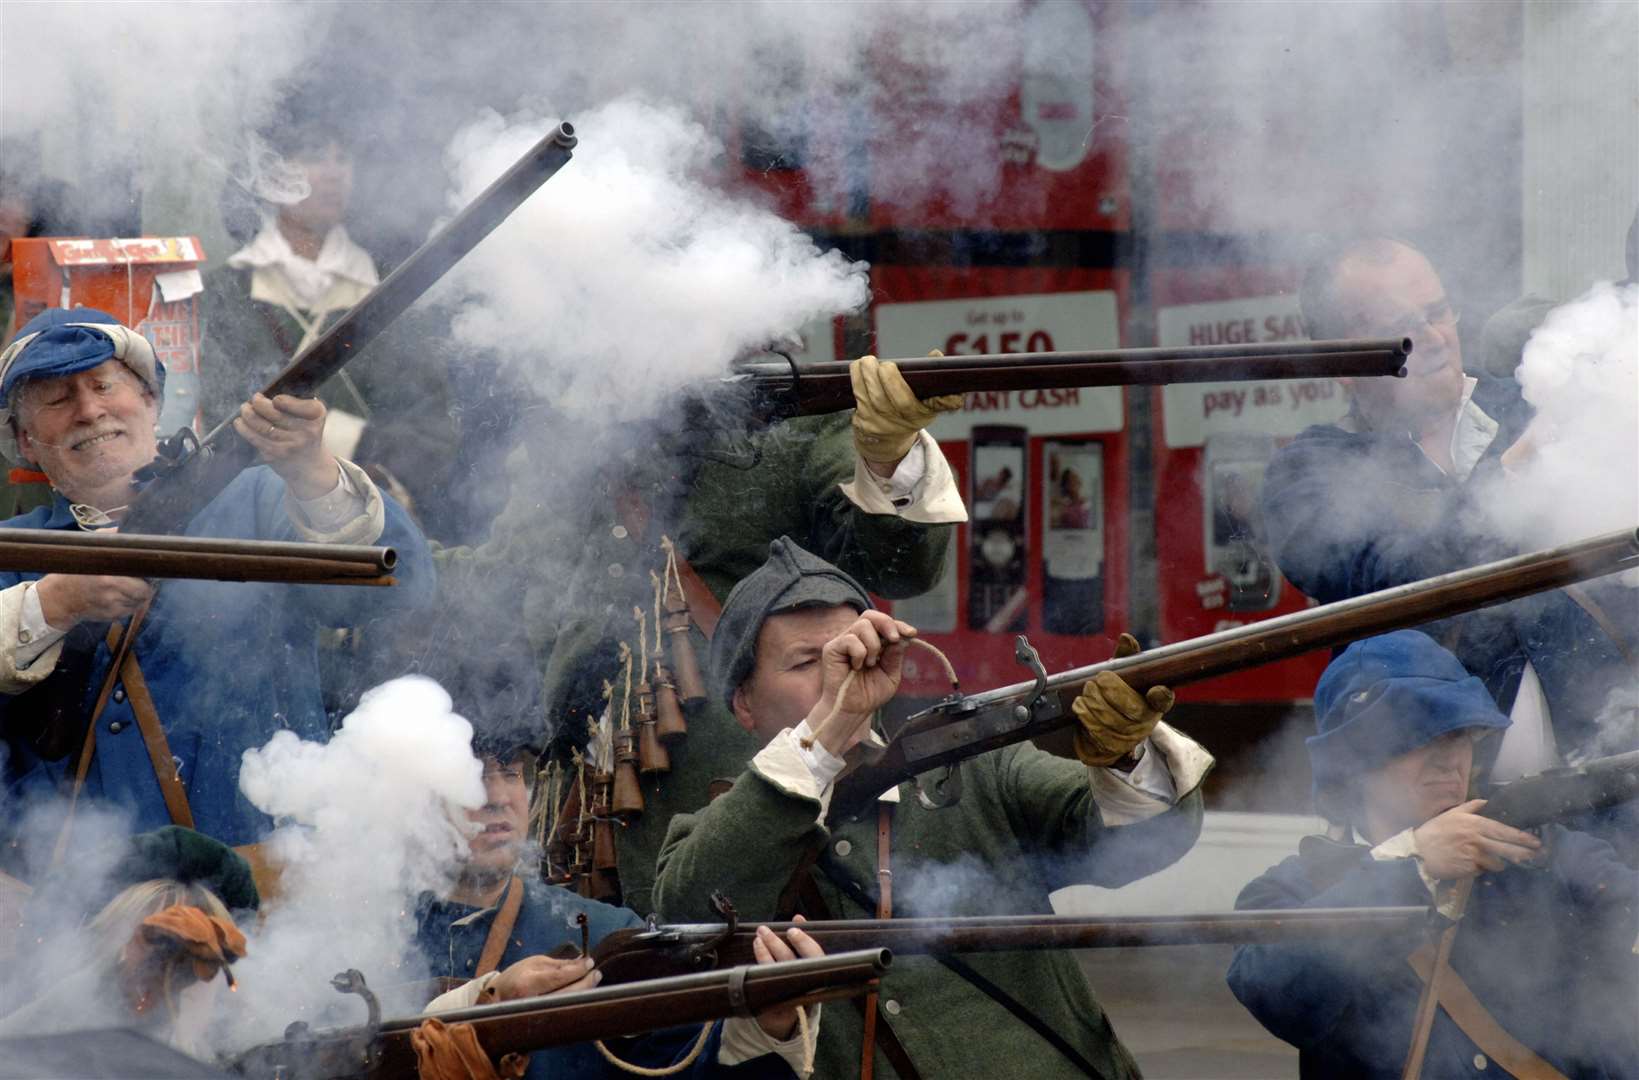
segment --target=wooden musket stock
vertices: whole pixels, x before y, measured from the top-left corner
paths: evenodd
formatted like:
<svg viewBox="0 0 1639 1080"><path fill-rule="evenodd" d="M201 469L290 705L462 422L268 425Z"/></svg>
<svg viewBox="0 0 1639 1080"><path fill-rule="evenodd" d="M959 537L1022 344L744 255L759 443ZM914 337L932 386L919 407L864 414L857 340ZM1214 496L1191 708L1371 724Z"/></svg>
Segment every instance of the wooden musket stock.
<svg viewBox="0 0 1639 1080"><path fill-rule="evenodd" d="M1016 657L1037 674L1034 680L941 702L909 718L886 748L856 747L850 770L839 780L830 813L850 814L891 786L947 765L939 780L927 785L918 780L918 798L927 806L945 805L960 797L960 776L953 766L968 758L1050 732L1074 722L1070 706L1086 681L1101 671L1114 671L1141 694L1156 685L1176 686L1460 614L1596 577L1639 567L1639 530L1624 530L1567 545L1498 561L1399 586L1048 676L1024 636L1016 639Z"/></svg>
<svg viewBox="0 0 1639 1080"><path fill-rule="evenodd" d="M1487 802L1479 814L1521 829L1531 829L1577 815L1606 810L1626 802L1639 800L1639 750L1595 759L1494 785L1486 793Z"/></svg>
<svg viewBox="0 0 1639 1080"><path fill-rule="evenodd" d="M0 529L0 569L28 572L308 584L391 585L398 556L392 548L351 545L81 532L32 529Z"/></svg>
<svg viewBox="0 0 1639 1080"><path fill-rule="evenodd" d="M736 1015L751 1015L777 1005L801 1005L861 995L889 968L892 957L887 949L874 948L823 957L699 973L430 1014L450 1025L473 1024L480 1044L492 1058L600 1039L623 1037L672 1026L701 1023ZM289 1080L339 1080L344 1077L414 1077L417 1063L409 1037L427 1017L422 1015L384 1020L361 1028L310 1033L296 1024L283 1041L254 1048L233 1061L233 1070L244 1077Z"/></svg>
<svg viewBox="0 0 1639 1080"><path fill-rule="evenodd" d="M918 397L970 392L1259 380L1403 376L1411 339L1353 339L1336 341L1128 349L1093 351L906 358L893 361ZM855 407L848 362L755 361L737 366L729 381L748 384L757 400L757 412L770 418L830 413Z"/></svg>

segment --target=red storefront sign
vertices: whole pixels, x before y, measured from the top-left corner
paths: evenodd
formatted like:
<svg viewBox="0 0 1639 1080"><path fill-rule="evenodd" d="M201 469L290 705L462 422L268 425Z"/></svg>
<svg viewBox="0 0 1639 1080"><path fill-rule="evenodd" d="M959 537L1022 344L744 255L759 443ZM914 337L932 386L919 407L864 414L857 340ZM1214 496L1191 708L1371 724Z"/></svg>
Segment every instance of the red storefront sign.
<svg viewBox="0 0 1639 1080"><path fill-rule="evenodd" d="M1259 506L1266 464L1276 449L1310 424L1334 421L1346 408L1341 390L1331 379L1174 385L1154 388L1152 398L1158 419L1154 451L1157 518L1156 550L1162 639L1175 642L1301 609L1310 602L1283 578L1265 546ZM1291 277L1251 268L1158 273L1156 290L1158 338L1161 345L1220 344L1236 341L1271 342L1304 338L1295 292L1281 287ZM1309 698L1328 657L1323 652L1179 688L1182 700L1232 702L1300 700Z"/></svg>
<svg viewBox="0 0 1639 1080"><path fill-rule="evenodd" d="M1026 632L1051 670L1107 657L1128 616L1127 456L1122 388L1078 390L1002 390L968 394L961 411L941 416L931 428L957 476L971 520L959 528L946 574L928 594L896 604L894 609L949 655L965 687L989 687L1023 677L1013 657L1012 636ZM877 350L884 356L915 356L936 347L950 354L1112 348L1119 343L1121 299L1118 275L1105 271L878 267L873 273ZM937 665L914 653L907 660L907 693L936 696L949 690Z"/></svg>
<svg viewBox="0 0 1639 1080"><path fill-rule="evenodd" d="M199 368L199 296L204 286L198 267L206 258L198 240L192 237L143 237L108 239L16 239L12 243L15 325L5 337L48 307L88 307L104 311L147 337L168 374L158 429L168 433L198 422L200 395Z"/></svg>

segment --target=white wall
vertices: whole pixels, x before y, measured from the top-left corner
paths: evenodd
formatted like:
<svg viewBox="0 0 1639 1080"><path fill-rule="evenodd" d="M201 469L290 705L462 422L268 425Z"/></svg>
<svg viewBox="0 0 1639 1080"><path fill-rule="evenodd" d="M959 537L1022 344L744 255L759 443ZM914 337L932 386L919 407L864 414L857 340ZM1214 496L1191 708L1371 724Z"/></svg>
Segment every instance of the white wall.
<svg viewBox="0 0 1639 1080"><path fill-rule="evenodd" d="M1245 885L1288 856L1297 854L1299 840L1304 836L1325 832L1325 823L1317 817L1252 813L1206 811L1201 835L1194 847L1170 868L1116 890L1087 885L1068 887L1052 895L1054 910L1060 914L1091 915L1140 915L1233 910L1235 897Z"/></svg>
<svg viewBox="0 0 1639 1080"><path fill-rule="evenodd" d="M1527 292L1565 300L1580 294L1594 281L1625 277L1623 248L1626 232L1639 203L1639 4L1631 0L1533 0L1526 8L1524 51L1524 285Z"/></svg>

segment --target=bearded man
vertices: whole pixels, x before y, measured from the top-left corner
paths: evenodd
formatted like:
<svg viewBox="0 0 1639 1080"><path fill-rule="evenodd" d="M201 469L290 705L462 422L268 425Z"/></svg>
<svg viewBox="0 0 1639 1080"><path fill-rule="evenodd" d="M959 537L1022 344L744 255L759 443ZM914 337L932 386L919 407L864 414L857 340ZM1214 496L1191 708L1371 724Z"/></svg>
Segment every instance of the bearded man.
<svg viewBox="0 0 1639 1080"><path fill-rule="evenodd" d="M270 824L238 791L240 755L283 729L321 742L330 733L319 690L316 639L320 627L349 626L409 611L432 597L433 575L428 545L404 512L353 463L333 456L322 444L327 409L318 400L256 395L241 407L234 427L265 462L245 470L185 524L184 536L391 545L399 553L395 587L378 589L183 580L155 584L126 576L0 572L0 726L6 742L5 782L14 798L68 791L118 804L137 831L185 824L233 846L253 843ZM28 323L0 357L0 422L9 455L44 472L53 488L52 504L3 523L6 527L65 531L115 529L138 491L135 473L154 460L165 371L146 339L104 312L50 308ZM92 656L87 669L50 684L70 634L84 635ZM43 724L42 696L49 692L67 694L68 716ZM115 650L124 645L124 659L113 672Z"/></svg>

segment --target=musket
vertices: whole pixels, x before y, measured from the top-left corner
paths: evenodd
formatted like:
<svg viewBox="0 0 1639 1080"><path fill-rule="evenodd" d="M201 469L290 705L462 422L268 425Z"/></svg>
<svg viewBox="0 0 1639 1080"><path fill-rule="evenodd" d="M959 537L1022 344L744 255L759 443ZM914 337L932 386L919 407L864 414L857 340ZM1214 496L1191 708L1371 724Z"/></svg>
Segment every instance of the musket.
<svg viewBox="0 0 1639 1080"><path fill-rule="evenodd" d="M732 909L719 908L727 923L661 925L617 931L604 937L592 951L604 986L753 962L752 942L760 925L780 933L797 926L829 952L875 946L889 948L896 956L1193 945L1287 944L1353 937L1391 937L1417 934L1429 921L1428 907L1406 906L1341 909L1248 910L1223 913L1099 917L1043 915L872 919L755 923L737 922Z"/></svg>
<svg viewBox="0 0 1639 1080"><path fill-rule="evenodd" d="M917 797L927 808L950 805L960 797L960 761L1073 724L1071 706L1086 681L1104 670L1117 673L1140 694L1157 685L1177 686L1467 612L1581 581L1639 567L1639 531L1624 530L1538 552L1521 555L1293 613L1049 676L1026 636L1015 638L1015 658L1034 673L1033 680L969 695L956 694L909 718L886 747L862 744L850 752L851 766L838 782L830 813L849 815L894 784L915 779ZM925 784L920 775L942 766L941 778Z"/></svg>
<svg viewBox="0 0 1639 1080"><path fill-rule="evenodd" d="M1639 798L1639 750L1586 761L1580 764L1547 770L1538 774L1491 786L1487 793L1487 803L1478 813L1520 829L1529 829L1576 815L1608 809Z"/></svg>
<svg viewBox="0 0 1639 1080"><path fill-rule="evenodd" d="M280 394L309 396L353 358L570 159L577 140L572 126L564 122L538 142L490 186L299 354L261 391L270 398ZM140 533L175 533L255 459L255 451L235 431L230 417L198 441L187 428L162 442L158 459L141 474L148 485L136 495L121 527Z"/></svg>
<svg viewBox="0 0 1639 1080"><path fill-rule="evenodd" d="M802 1005L861 995L888 969L892 958L888 949L873 948L809 959L731 968L381 1021L374 996L364 991L371 1017L363 1027L315 1032L298 1022L287 1029L284 1040L250 1049L231 1062L232 1071L248 1078L307 1080L416 1076L416 1059L409 1037L430 1014L449 1025L471 1024L490 1058L601 1039L629 1036L666 1027L705 1022L736 1015L750 1015L778 1005ZM361 993L364 979L355 971L338 975L332 984L344 992Z"/></svg>
<svg viewBox="0 0 1639 1080"><path fill-rule="evenodd" d="M142 535L8 528L0 530L0 570L90 575L372 586L391 586L398 553L389 547L292 542Z"/></svg>
<svg viewBox="0 0 1639 1080"><path fill-rule="evenodd" d="M918 397L971 392L1234 381L1366 377L1403 377L1412 340L1403 338L1033 353L904 358L893 361ZM841 411L855 407L847 361L799 362L788 358L782 361L754 361L738 364L727 382L748 388L755 412L767 420Z"/></svg>

